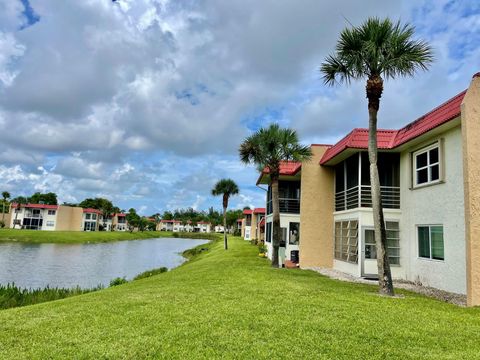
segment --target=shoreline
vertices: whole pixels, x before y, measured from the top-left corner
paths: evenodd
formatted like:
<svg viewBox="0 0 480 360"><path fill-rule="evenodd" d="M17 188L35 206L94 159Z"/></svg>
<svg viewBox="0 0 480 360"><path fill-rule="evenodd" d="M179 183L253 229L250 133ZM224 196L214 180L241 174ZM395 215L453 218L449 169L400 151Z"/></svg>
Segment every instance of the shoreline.
<svg viewBox="0 0 480 360"><path fill-rule="evenodd" d="M128 280L124 277L117 277L110 280L110 284L107 286L100 284L94 287L88 288L83 288L78 285L70 287L51 287L48 285L42 288L26 288L18 287L13 283L0 284L0 295L2 295L2 291L11 296L7 299L5 295L2 296L3 303L0 303L0 311L8 309L22 307L74 297L104 290L114 287L131 283L172 271L189 263L200 255L210 250L212 245L219 239L204 239L200 238L194 239L184 237L170 236L165 238L191 240L206 240L206 242L185 250L178 253L185 259L181 264L170 269L162 267L147 269L139 273L134 275L132 279ZM33 298L32 302L24 303L28 298ZM18 305L7 305L10 303L21 303ZM129 241L142 240L149 240L147 239L133 239ZM73 242L71 245L78 244ZM150 276L145 274L151 273ZM140 277L142 275L146 276Z"/></svg>
<svg viewBox="0 0 480 360"><path fill-rule="evenodd" d="M0 243L25 243L38 244L47 243L70 244L105 243L112 242L134 240L141 240L157 238L182 238L215 240L218 236L214 233L173 232L161 231L127 232L102 232L64 231L47 231L31 230L9 229L0 229Z"/></svg>

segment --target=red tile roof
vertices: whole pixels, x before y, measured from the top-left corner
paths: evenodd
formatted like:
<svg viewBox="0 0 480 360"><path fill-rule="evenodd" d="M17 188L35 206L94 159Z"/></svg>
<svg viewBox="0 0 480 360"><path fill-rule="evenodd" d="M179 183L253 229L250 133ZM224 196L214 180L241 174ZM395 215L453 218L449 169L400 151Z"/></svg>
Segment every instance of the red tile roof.
<svg viewBox="0 0 480 360"><path fill-rule="evenodd" d="M378 130L377 139L379 149L393 149L433 129L459 116L461 112L460 106L467 90L465 90L460 93L416 120L402 128L398 130ZM346 136L326 151L320 161L320 164L325 164L339 154L348 148L357 149L368 149L368 129L355 129Z"/></svg>
<svg viewBox="0 0 480 360"><path fill-rule="evenodd" d="M460 115L461 111L460 107L466 92L466 89L446 102L399 130L396 135L393 147L396 147L435 128L436 127L455 118Z"/></svg>
<svg viewBox="0 0 480 360"><path fill-rule="evenodd" d="M280 164L280 175L287 176L292 176L296 175L301 168L301 162L287 161L281 161ZM270 170L266 166L261 173L257 181L257 185L259 184L263 176L269 174Z"/></svg>
<svg viewBox="0 0 480 360"><path fill-rule="evenodd" d="M166 220L162 219L161 222L164 223L179 223L182 221L176 220Z"/></svg>
<svg viewBox="0 0 480 360"><path fill-rule="evenodd" d="M20 207L28 208L47 209L54 210L58 209L58 205L37 204L32 204L28 203L29 204L20 204ZM17 208L19 204L15 203L10 204L13 208Z"/></svg>
<svg viewBox="0 0 480 360"><path fill-rule="evenodd" d="M253 212L255 214L265 214L266 209L264 208L255 208Z"/></svg>
<svg viewBox="0 0 480 360"><path fill-rule="evenodd" d="M280 164L280 175L295 175L301 168L301 162L287 161L281 161ZM266 166L262 172L264 174L269 174L270 170Z"/></svg>
<svg viewBox="0 0 480 360"><path fill-rule="evenodd" d="M254 212L253 211L249 209L245 209L244 211L243 209L243 214L246 215L250 215Z"/></svg>
<svg viewBox="0 0 480 360"><path fill-rule="evenodd" d="M84 208L83 211L83 213L94 213L99 214L101 215L102 213L103 212L97 209L89 208Z"/></svg>

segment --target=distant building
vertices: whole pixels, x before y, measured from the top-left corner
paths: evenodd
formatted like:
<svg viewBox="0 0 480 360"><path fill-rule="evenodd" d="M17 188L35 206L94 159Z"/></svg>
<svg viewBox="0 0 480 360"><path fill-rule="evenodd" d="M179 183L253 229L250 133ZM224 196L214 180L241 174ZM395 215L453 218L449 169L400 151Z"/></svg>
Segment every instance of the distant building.
<svg viewBox="0 0 480 360"><path fill-rule="evenodd" d="M9 228L50 231L98 231L105 226L104 230L111 231L112 229L118 231L124 231L127 229L126 214L115 214L104 221L101 210L77 207L62 205L32 204L22 204L20 205L13 203L10 208L10 215L7 219Z"/></svg>
<svg viewBox="0 0 480 360"><path fill-rule="evenodd" d="M262 221L265 217L265 208L256 208L253 210L249 209L245 209L243 212L244 217L237 222L241 229L241 236L246 240L256 240L263 241L264 237L264 228L265 230L264 221L262 226Z"/></svg>

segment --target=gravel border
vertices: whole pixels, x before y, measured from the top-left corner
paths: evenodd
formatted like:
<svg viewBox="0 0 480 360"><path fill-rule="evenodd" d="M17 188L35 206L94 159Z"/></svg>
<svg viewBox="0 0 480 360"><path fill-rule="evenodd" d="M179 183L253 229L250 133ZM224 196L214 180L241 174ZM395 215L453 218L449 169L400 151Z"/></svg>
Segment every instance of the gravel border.
<svg viewBox="0 0 480 360"><path fill-rule="evenodd" d="M464 307L466 306L466 295L449 292L430 287L424 286L421 284L399 279L394 279L394 285L395 287L418 293L432 298L459 306ZM317 267L312 267L310 268L301 268L307 270L312 270L332 279L349 282L373 285L377 285L379 281L370 279L360 278L337 270Z"/></svg>

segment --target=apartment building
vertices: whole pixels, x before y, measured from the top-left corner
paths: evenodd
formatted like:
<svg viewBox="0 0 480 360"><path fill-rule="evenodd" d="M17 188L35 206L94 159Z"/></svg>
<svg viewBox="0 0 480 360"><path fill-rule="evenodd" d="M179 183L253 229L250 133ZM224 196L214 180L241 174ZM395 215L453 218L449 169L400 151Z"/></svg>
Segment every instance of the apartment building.
<svg viewBox="0 0 480 360"><path fill-rule="evenodd" d="M184 232L211 232L211 223L203 221L197 222L195 226L190 220L185 223L179 220L162 220L157 224L157 231L161 231Z"/></svg>
<svg viewBox="0 0 480 360"><path fill-rule="evenodd" d="M60 205L32 204L24 204L22 205L12 204L10 211L10 222L9 227L19 229L43 230L48 231L79 231L82 217L82 208Z"/></svg>
<svg viewBox="0 0 480 360"><path fill-rule="evenodd" d="M264 232L265 226L260 224L265 217L265 208L254 208L253 210L249 209L245 209L243 212L243 218L236 221L238 225L241 230L241 236L246 240L257 240L262 241L264 237Z"/></svg>
<svg viewBox="0 0 480 360"><path fill-rule="evenodd" d="M62 205L30 204L21 204L23 205L12 204L10 209L9 224L9 228L52 231L98 231L101 229L108 231L125 231L127 228L126 214L115 214L104 221L101 210L77 207Z"/></svg>
<svg viewBox="0 0 480 360"><path fill-rule="evenodd" d="M113 215L112 220L112 226L114 231L127 231L128 229L128 223L126 219L126 214L124 213L117 213Z"/></svg>
<svg viewBox="0 0 480 360"><path fill-rule="evenodd" d="M416 120L397 130L378 130L378 164L387 235L388 253L394 278L408 280L455 293L466 294L468 305L480 305L480 187L478 182L480 171L480 73L474 76L468 89L463 91ZM323 267L336 269L355 276L368 278L377 276L368 155L368 129L354 129L335 145L312 145L313 160L302 163L282 162L279 186L282 235L280 259L298 262L302 268ZM268 188L267 196L265 241L271 258L271 194ZM269 184L268 171L262 171L257 184Z"/></svg>
<svg viewBox="0 0 480 360"><path fill-rule="evenodd" d="M85 208L81 210L83 211L81 230L84 231L99 231L100 229L100 225L101 225L103 229L103 225L104 223L102 213L100 210L89 208ZM105 224L108 226L107 224L107 220L106 218Z"/></svg>

